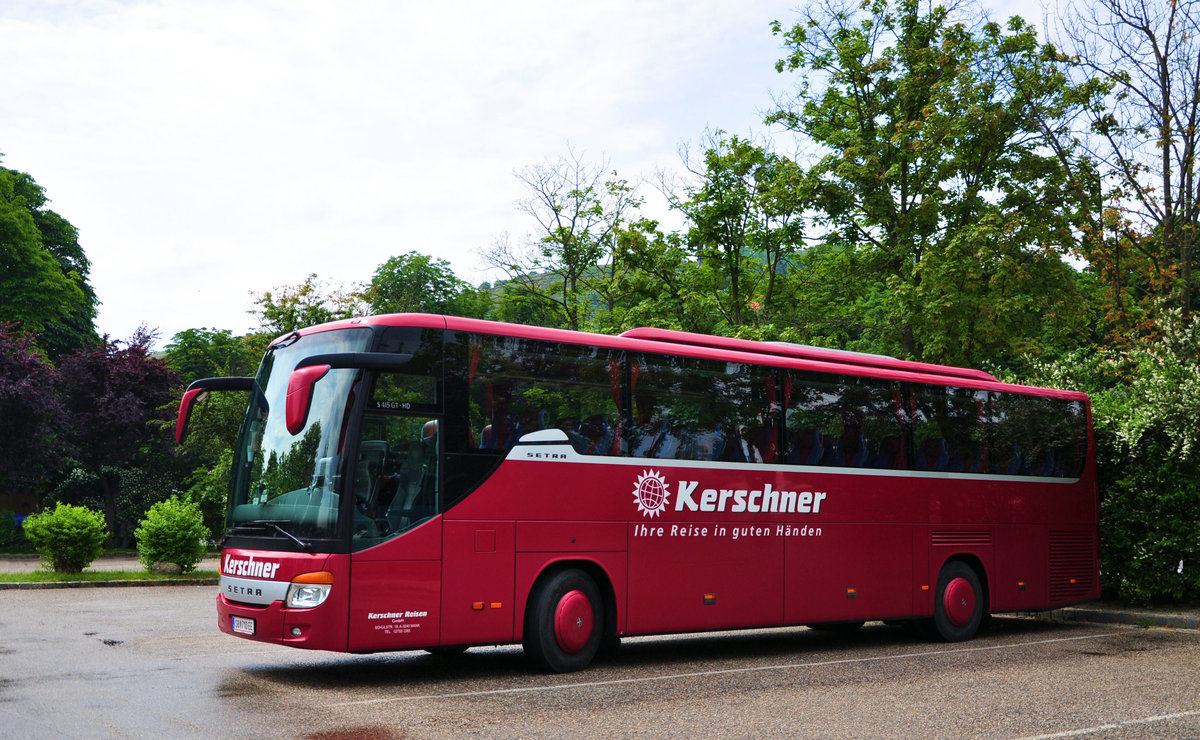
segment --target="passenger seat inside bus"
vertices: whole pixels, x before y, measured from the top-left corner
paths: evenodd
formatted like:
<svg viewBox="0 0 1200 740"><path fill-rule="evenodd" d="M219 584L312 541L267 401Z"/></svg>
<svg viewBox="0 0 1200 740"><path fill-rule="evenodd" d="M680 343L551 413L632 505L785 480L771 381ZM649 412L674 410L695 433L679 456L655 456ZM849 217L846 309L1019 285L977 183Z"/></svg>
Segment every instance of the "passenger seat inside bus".
<svg viewBox="0 0 1200 740"><path fill-rule="evenodd" d="M386 512L388 527L393 532L403 531L432 515L436 506L437 455L436 440L436 427L431 435L410 443L404 460L397 474L398 488Z"/></svg>
<svg viewBox="0 0 1200 740"><path fill-rule="evenodd" d="M365 510L370 510L376 505L379 489L379 483L387 452L387 442L383 440L365 440L360 443L359 454L355 478L355 490L356 502Z"/></svg>
<svg viewBox="0 0 1200 740"><path fill-rule="evenodd" d="M824 448L821 442L820 435L816 429L807 429L798 432L787 456L787 462L792 464L809 465L819 464L824 454Z"/></svg>

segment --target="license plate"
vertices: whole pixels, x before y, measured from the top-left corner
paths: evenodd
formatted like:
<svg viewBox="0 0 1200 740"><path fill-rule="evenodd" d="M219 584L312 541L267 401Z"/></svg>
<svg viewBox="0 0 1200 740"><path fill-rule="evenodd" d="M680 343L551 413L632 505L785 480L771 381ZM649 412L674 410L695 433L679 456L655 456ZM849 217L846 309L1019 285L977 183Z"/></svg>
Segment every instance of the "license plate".
<svg viewBox="0 0 1200 740"><path fill-rule="evenodd" d="M255 635L255 620L251 618L232 616L232 632L240 634L251 635Z"/></svg>

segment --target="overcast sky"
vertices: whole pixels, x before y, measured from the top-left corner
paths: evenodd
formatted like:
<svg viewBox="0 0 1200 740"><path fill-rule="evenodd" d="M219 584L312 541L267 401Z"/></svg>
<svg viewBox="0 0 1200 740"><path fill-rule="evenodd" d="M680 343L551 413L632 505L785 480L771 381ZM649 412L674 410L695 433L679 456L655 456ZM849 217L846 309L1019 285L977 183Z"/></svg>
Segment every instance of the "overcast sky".
<svg viewBox="0 0 1200 740"><path fill-rule="evenodd" d="M781 50L768 24L794 21L796 2L768 0L651 0L466 2L193 0L0 0L0 165L31 174L47 192L51 208L77 226L101 303L97 328L115 338L128 338L141 323L161 332L160 348L180 329L205 327L243 332L254 328L251 293L299 283L311 272L337 286L363 282L387 258L413 250L447 259L460 277L475 283L494 277L481 271L477 254L506 231L515 237L531 229L513 204L524 196L512 172L574 149L588 163L603 159L630 181L679 167L679 145L700 140L707 128L760 137L772 93L787 93L794 80L773 71ZM1040 20L1039 0L984 2L1000 18L1015 13Z"/></svg>

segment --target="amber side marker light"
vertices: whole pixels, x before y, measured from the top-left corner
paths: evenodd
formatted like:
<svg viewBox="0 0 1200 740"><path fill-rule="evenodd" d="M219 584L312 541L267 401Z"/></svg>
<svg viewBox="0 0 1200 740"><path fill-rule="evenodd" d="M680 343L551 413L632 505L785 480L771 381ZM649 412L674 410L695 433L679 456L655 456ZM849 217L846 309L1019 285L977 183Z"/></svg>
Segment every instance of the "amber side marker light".
<svg viewBox="0 0 1200 740"><path fill-rule="evenodd" d="M296 576L292 579L291 583L316 584L323 584L330 585L334 583L334 576L331 572L325 571L304 573Z"/></svg>

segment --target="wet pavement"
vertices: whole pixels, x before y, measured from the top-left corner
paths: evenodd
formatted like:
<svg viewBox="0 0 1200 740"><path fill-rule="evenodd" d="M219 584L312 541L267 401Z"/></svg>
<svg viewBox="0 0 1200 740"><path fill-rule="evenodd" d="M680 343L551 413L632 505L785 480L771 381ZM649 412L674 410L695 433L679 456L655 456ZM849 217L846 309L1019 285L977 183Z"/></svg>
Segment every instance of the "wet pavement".
<svg viewBox="0 0 1200 740"><path fill-rule="evenodd" d="M837 635L799 628L625 639L617 656L580 673L557 676L533 672L518 646L475 648L458 656L436 656L417 651L363 656L307 651L231 637L217 630L212 587L0 591L0 738L53 737L289 738L560 737L816 737L1041 738L1083 736L1126 739L1200 737L1200 631L1141 629L999 617L975 640L953 644L930 642L908 630L871 623L855 634Z"/></svg>

